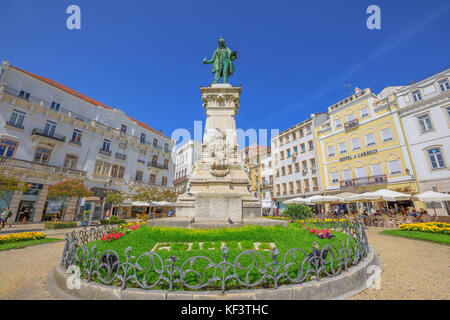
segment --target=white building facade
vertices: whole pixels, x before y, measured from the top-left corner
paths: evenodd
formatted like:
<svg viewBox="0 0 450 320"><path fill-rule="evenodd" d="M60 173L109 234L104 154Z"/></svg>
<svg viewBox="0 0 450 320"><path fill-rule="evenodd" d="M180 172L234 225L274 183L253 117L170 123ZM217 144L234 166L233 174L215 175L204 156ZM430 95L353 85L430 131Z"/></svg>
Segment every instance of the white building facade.
<svg viewBox="0 0 450 320"><path fill-rule="evenodd" d="M450 68L426 79L396 91L396 97L400 116L410 148L415 169L421 192L432 191L450 193L450 72ZM436 205L436 214L441 215L450 215L450 203L446 202ZM431 208L431 204L426 204L427 208Z"/></svg>
<svg viewBox="0 0 450 320"><path fill-rule="evenodd" d="M274 198L273 187L273 172L272 157L270 152L260 157L260 169L261 173L260 174L261 178L260 185L260 200L271 200Z"/></svg>
<svg viewBox="0 0 450 320"><path fill-rule="evenodd" d="M10 65L7 61L2 61L0 73L0 173L7 175L12 175L29 184L29 189L25 194L17 191L4 201L3 206L8 205L13 213L11 220L17 221L25 209L29 212L27 220L36 222L44 220L53 203L47 200L48 187L60 181L76 178L83 180L85 185L97 196L104 197L106 190L129 191L131 186L144 186L162 188L172 187L174 165L170 159L174 143L171 139L141 122L126 116L121 110L111 108L52 80L33 74ZM80 204L79 199L71 199L64 221L78 219L76 209Z"/></svg>
<svg viewBox="0 0 450 320"><path fill-rule="evenodd" d="M316 150L312 119L310 118L280 133L272 138L271 146L272 148L272 163L274 167L274 195L277 200L286 200L301 196L307 197L321 193L319 174L317 166Z"/></svg>
<svg viewBox="0 0 450 320"><path fill-rule="evenodd" d="M186 190L188 180L192 172L193 165L195 164L197 160L201 159L202 147L201 143L197 141L191 139L175 151L175 172L173 184L176 192L184 193Z"/></svg>

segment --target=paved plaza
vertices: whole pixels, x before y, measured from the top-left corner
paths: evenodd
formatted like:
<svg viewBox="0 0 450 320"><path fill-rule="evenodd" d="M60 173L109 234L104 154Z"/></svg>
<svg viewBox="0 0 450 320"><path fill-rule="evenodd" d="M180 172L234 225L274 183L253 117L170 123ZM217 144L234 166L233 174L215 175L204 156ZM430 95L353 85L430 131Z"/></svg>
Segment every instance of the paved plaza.
<svg viewBox="0 0 450 320"><path fill-rule="evenodd" d="M450 264L450 246L429 242L378 234L382 228L369 227L367 231L370 244L381 259L383 264L383 270L380 289L368 289L348 299L354 300L369 299L385 299L389 300L400 299L450 299L450 280L448 276ZM0 294L0 299L58 299L47 291L45 283L48 273L59 261L64 245L63 241L0 252L0 280L2 287ZM65 234L73 229L60 230L46 230L47 237L64 239ZM17 225L10 229L16 230L23 229L42 229L43 225L35 224L23 226Z"/></svg>

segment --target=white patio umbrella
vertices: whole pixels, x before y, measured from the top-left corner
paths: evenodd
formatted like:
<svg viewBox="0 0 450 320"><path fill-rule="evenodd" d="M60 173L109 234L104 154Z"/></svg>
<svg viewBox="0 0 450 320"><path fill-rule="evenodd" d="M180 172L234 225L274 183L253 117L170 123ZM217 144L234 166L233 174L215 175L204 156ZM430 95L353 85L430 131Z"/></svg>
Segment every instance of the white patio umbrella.
<svg viewBox="0 0 450 320"><path fill-rule="evenodd" d="M430 203L445 201L450 201L450 195L448 194L431 191L427 191L413 196L413 199L425 202L432 202ZM433 204L433 209L436 216L436 212L435 207Z"/></svg>
<svg viewBox="0 0 450 320"><path fill-rule="evenodd" d="M133 201L135 202L131 202L131 206L141 207L142 205L142 207L146 206L150 206L150 203L146 202L138 201Z"/></svg>
<svg viewBox="0 0 450 320"><path fill-rule="evenodd" d="M344 199L334 196L320 195L316 195L318 196L314 196L313 195L314 199L308 200L312 203L313 203L323 204L324 210L325 208L325 204L328 203L334 203L338 202L343 203L345 202Z"/></svg>
<svg viewBox="0 0 450 320"><path fill-rule="evenodd" d="M284 201L285 204L289 204L302 203L310 203L306 198L296 197L298 198L294 198L289 200Z"/></svg>
<svg viewBox="0 0 450 320"><path fill-rule="evenodd" d="M162 206L160 207L169 206L173 206L173 204L169 202L165 201L154 201L156 202L152 202L152 206Z"/></svg>
<svg viewBox="0 0 450 320"><path fill-rule="evenodd" d="M411 200L411 195L398 192L387 189L381 189L371 193L379 198L376 200L392 201L396 201Z"/></svg>

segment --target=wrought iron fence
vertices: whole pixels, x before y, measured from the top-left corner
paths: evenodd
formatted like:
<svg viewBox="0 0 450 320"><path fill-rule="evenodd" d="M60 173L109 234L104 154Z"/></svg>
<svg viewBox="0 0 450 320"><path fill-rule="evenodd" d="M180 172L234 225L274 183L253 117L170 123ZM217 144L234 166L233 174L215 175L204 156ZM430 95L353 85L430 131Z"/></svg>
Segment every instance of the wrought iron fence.
<svg viewBox="0 0 450 320"><path fill-rule="evenodd" d="M240 253L233 259L228 258L229 248L221 247L221 261L214 261L208 256L192 256L181 262L179 258L173 255L164 260L157 252L149 251L142 254L136 259L132 254L132 247L125 248L125 259L121 260L119 255L113 248L100 253L94 244L90 249L85 244L100 239L103 235L111 232L114 227L106 226L73 232L66 236L66 242L60 264L67 269L72 265L80 266L80 275L89 282L94 281L107 285L119 285L123 291L128 287L132 287L144 289L165 289L171 291L179 289L200 290L210 289L225 291L230 289L278 287L285 284L299 284L313 279L318 280L324 278L337 276L352 266L356 265L368 255L369 247L364 227L361 223L353 224L337 220L325 222L320 219L316 221L316 226L330 228L345 233L349 236L346 241L340 240L338 246L327 244L321 248L315 243L311 249L291 248L282 257L275 246L268 255L254 250L246 250Z"/></svg>

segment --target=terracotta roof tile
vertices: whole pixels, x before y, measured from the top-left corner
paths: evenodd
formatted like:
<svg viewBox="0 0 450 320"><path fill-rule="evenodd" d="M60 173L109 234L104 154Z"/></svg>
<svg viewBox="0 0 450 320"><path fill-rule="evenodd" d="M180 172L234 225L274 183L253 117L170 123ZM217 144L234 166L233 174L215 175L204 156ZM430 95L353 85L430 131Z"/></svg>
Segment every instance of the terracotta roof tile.
<svg viewBox="0 0 450 320"><path fill-rule="evenodd" d="M51 79L46 78L32 73L11 65L11 67L24 73L32 77L36 78L49 84L59 89L69 93L92 104L97 105L104 107L108 109L112 109L112 108L104 104L82 94L57 82ZM127 117L131 120L136 123L140 126L145 128L159 135L169 139L167 136L145 124L128 116Z"/></svg>

